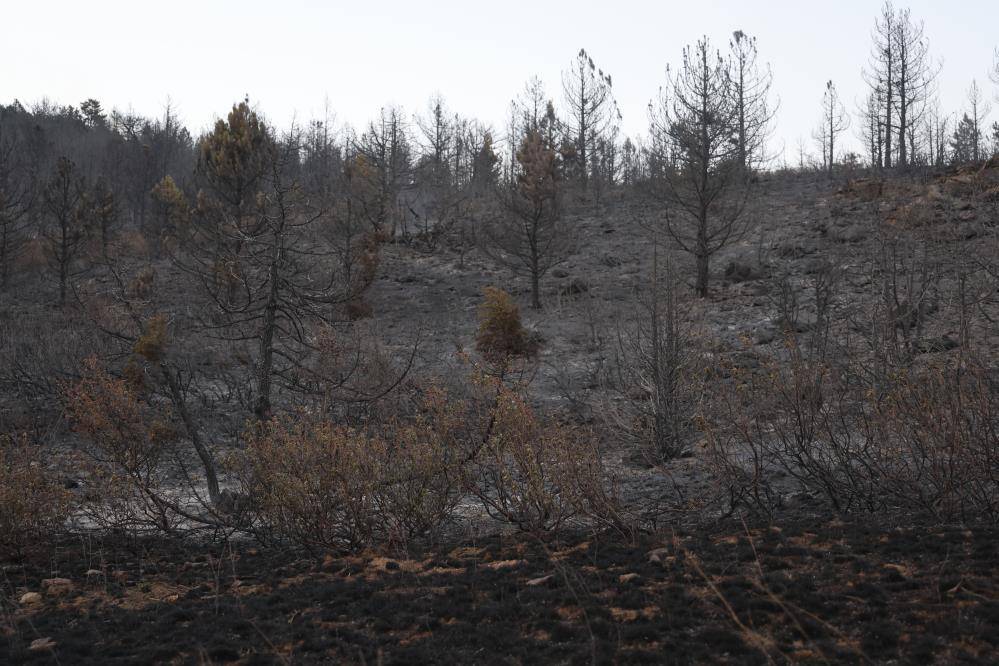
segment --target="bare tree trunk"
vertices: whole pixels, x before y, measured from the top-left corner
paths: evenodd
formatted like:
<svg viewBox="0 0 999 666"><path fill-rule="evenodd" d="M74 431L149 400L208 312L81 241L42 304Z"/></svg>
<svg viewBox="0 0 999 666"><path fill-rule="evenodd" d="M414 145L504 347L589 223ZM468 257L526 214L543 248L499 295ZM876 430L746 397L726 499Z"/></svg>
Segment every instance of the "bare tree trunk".
<svg viewBox="0 0 999 666"><path fill-rule="evenodd" d="M273 367L274 337L279 293L279 263L281 259L281 231L279 227L274 232L269 280L270 286L267 303L265 307L260 342L260 360L257 379L258 388L257 403L254 410L256 417L262 421L270 419L272 411L271 406L272 373Z"/></svg>
<svg viewBox="0 0 999 666"><path fill-rule="evenodd" d="M171 400L180 415L192 444L196 451L205 470L207 487L211 504L216 507L220 498L220 491L213 456L201 440L200 431L189 411L182 390L176 378L164 362L160 362L159 367L161 375L166 383L170 393Z"/></svg>
<svg viewBox="0 0 999 666"><path fill-rule="evenodd" d="M67 224L63 222L61 230L61 246L58 250L60 293L60 305L64 307L66 300L66 287L68 279L68 253L69 241L67 231Z"/></svg>
<svg viewBox="0 0 999 666"><path fill-rule="evenodd" d="M542 309L540 294L540 274L541 272L537 256L532 261L531 279L532 299L532 308L538 312Z"/></svg>
<svg viewBox="0 0 999 666"><path fill-rule="evenodd" d="M709 278L710 256L707 251L706 247L701 246L695 254L696 264L696 290L699 297L703 298L708 296L709 284Z"/></svg>

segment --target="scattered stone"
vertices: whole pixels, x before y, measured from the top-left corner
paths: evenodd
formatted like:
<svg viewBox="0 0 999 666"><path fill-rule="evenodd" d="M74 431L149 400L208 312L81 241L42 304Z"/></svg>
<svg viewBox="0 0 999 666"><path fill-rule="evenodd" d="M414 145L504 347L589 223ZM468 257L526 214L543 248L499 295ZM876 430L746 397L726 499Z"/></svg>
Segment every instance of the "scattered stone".
<svg viewBox="0 0 999 666"><path fill-rule="evenodd" d="M25 606L28 605L32 605L40 603L43 601L42 595L37 592L27 592L20 597L20 604Z"/></svg>
<svg viewBox="0 0 999 666"><path fill-rule="evenodd" d="M664 564L668 561L670 556L668 548L663 547L663 548L654 549L648 553L648 562L655 564Z"/></svg>
<svg viewBox="0 0 999 666"><path fill-rule="evenodd" d="M51 637L45 637L33 640L27 649L32 652L49 651L54 649L57 644Z"/></svg>
<svg viewBox="0 0 999 666"><path fill-rule="evenodd" d="M52 578L42 580L42 587L48 596L65 596L73 591L74 586L71 580L64 578Z"/></svg>
<svg viewBox="0 0 999 666"><path fill-rule="evenodd" d="M526 560L522 559L512 559L510 560L504 560L491 562L483 565L484 568L496 570L508 569L523 566L527 564Z"/></svg>
<svg viewBox="0 0 999 666"><path fill-rule="evenodd" d="M554 581L554 574L550 574L548 575L528 580L526 583L527 586L533 587L537 587L546 585Z"/></svg>

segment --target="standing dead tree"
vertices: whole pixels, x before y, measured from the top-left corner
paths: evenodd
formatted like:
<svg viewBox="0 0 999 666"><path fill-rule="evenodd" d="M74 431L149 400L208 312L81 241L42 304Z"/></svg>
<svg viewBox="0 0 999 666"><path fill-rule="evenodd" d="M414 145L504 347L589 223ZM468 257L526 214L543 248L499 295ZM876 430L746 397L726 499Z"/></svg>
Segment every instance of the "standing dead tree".
<svg viewBox="0 0 999 666"><path fill-rule="evenodd" d="M654 462L664 462L682 455L688 446L696 414L696 355L692 349L692 338L678 305L676 276L668 254L660 252L658 237L653 233L653 264L647 288L639 294L637 311L631 321L618 329L614 363L610 371L609 383L620 396L600 410L612 431L626 442L650 454Z"/></svg>
<svg viewBox="0 0 999 666"><path fill-rule="evenodd" d="M571 136L575 150L574 162L575 174L584 192L588 190L591 177L598 168L598 146L612 134L621 115L613 96L611 76L597 67L585 50L581 48L569 70L563 72L563 92L567 118L567 133Z"/></svg>
<svg viewBox="0 0 999 666"><path fill-rule="evenodd" d="M708 295L711 256L742 235L746 226L744 213L751 189L751 179L746 178L740 165L738 143L733 140L739 124L739 111L728 70L720 54L712 54L709 41L705 38L684 50L682 68L675 72L667 71L667 83L650 107L651 148L657 168L654 180L655 189L665 203L666 228L680 248L694 257L696 264L696 291L701 298Z"/></svg>
<svg viewBox="0 0 999 666"><path fill-rule="evenodd" d="M239 177L238 170L246 168L254 175L255 193L216 187L214 196L202 191L195 217L180 242L184 253L178 255L178 264L202 286L209 304L202 323L213 336L244 347L253 360L253 413L262 421L271 417L275 383L290 389L306 390L319 379L309 361L319 345L322 330L335 323L335 306L349 302L363 283L344 278L337 263L329 266L321 260L329 254L320 231L327 212L312 205L293 177L301 147L299 133L294 127L279 143L247 104L239 104L202 143L202 171L208 182L227 183L242 189L250 177ZM241 202L248 194L253 207L221 205Z"/></svg>
<svg viewBox="0 0 999 666"><path fill-rule="evenodd" d="M477 195L481 194L489 179L487 171L493 168L480 161L489 157L482 152L488 140L488 130L469 120L448 112L443 99L436 95L430 102L429 113L425 116L418 116L415 121L422 139L419 143L420 154L415 167L415 196L410 199L409 208L417 211L422 224L421 236L431 249L435 248L438 241L457 227L460 247L465 248L466 223Z"/></svg>
<svg viewBox="0 0 999 666"><path fill-rule="evenodd" d="M927 150L926 157L926 164L933 166L943 166L947 161L948 127L948 117L941 112L938 100L929 106L924 120Z"/></svg>
<svg viewBox="0 0 999 666"><path fill-rule="evenodd" d="M396 237L401 219L400 208L400 194L412 177L412 151L409 128L404 119L402 111L394 106L381 109L379 119L370 123L367 129L355 143L354 149L371 168L372 180L377 192L372 206L363 211L376 234L385 234L392 238Z"/></svg>
<svg viewBox="0 0 999 666"><path fill-rule="evenodd" d="M532 308L541 310L540 281L550 269L564 261L572 247L570 235L564 223L561 210L562 188L561 161L559 155L546 137L538 131L530 131L522 142L516 156L518 168L514 182L499 189L498 196L506 214L502 215L487 228L484 251L498 262L516 271L526 271L531 281Z"/></svg>
<svg viewBox="0 0 999 666"><path fill-rule="evenodd" d="M923 24L913 22L909 9L897 11L889 0L883 6L873 32L873 46L869 68L864 70L864 76L872 91L872 98L877 106L880 145L878 167L892 168L893 164L902 168L907 167L915 157L917 132L934 89L933 84L939 69L930 60Z"/></svg>
<svg viewBox="0 0 999 666"><path fill-rule="evenodd" d="M823 151L823 160L829 176L833 175L835 160L835 149L837 137L849 128L850 120L840 100L839 95L834 83L830 80L826 85L826 90L823 95L822 106L822 121L815 133L815 137L820 144Z"/></svg>
<svg viewBox="0 0 999 666"><path fill-rule="evenodd" d="M916 143L917 130L925 114L927 104L934 91L934 82L940 67L932 65L929 56L929 49L922 22L913 23L908 9L899 11L893 33L898 70L895 79L897 97L898 166L904 168L916 159L918 147Z"/></svg>
<svg viewBox="0 0 999 666"><path fill-rule="evenodd" d="M986 144L986 119L991 110L991 106L985 99L976 81L974 79L968 93L968 117L971 121L971 156L974 163L983 160L989 151Z"/></svg>
<svg viewBox="0 0 999 666"><path fill-rule="evenodd" d="M885 131L884 120L881 114L882 102L882 92L880 88L874 88L868 94L858 109L857 114L862 120L860 128L859 137L867 150L869 163L872 168L880 169L884 161L884 137Z"/></svg>
<svg viewBox="0 0 999 666"><path fill-rule="evenodd" d="M878 168L891 168L893 159L892 146L894 125L895 87L895 77L897 70L897 59L894 36L897 18L890 0L886 1L876 22L872 35L873 44L869 69L862 72L872 91L870 103L876 106L871 111L877 115Z"/></svg>
<svg viewBox="0 0 999 666"><path fill-rule="evenodd" d="M737 159L742 168L748 172L757 168L766 160L765 146L777 109L770 106L770 92L772 85L772 73L768 66L762 72L757 62L758 55L755 37L750 37L740 30L734 32L730 47L730 73L737 114L735 138L738 151Z"/></svg>

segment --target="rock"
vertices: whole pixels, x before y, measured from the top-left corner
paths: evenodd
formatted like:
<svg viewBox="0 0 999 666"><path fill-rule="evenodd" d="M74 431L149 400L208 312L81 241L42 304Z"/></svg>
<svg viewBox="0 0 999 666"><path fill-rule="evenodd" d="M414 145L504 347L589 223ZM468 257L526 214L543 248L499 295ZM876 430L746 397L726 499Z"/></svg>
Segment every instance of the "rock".
<svg viewBox="0 0 999 666"><path fill-rule="evenodd" d="M20 597L20 604L25 606L28 605L32 605L40 603L43 601L42 595L37 592L27 592Z"/></svg>
<svg viewBox="0 0 999 666"><path fill-rule="evenodd" d="M663 548L654 549L648 553L648 561L651 563L664 564L668 561L670 557L668 548L663 547Z"/></svg>
<svg viewBox="0 0 999 666"><path fill-rule="evenodd" d="M956 226L955 232L956 238L967 240L976 238L984 234L984 230L981 225L970 222L963 222Z"/></svg>
<svg viewBox="0 0 999 666"><path fill-rule="evenodd" d="M42 587L48 596L65 596L73 591L74 585L71 580L64 578L52 578L42 580Z"/></svg>
<svg viewBox="0 0 999 666"><path fill-rule="evenodd" d="M725 277L734 282L742 282L759 279L764 275L763 268L757 260L756 252L748 251L742 253L728 261L724 271Z"/></svg>
<svg viewBox="0 0 999 666"><path fill-rule="evenodd" d="M28 650L32 652L47 651L53 650L57 644L54 640L49 637L42 638L36 639L29 645Z"/></svg>
<svg viewBox="0 0 999 666"><path fill-rule="evenodd" d="M754 327L752 335L755 344L760 345L768 344L774 341L777 337L778 331L776 326L771 322L765 322Z"/></svg>
<svg viewBox="0 0 999 666"><path fill-rule="evenodd" d="M550 574L548 575L532 579L527 581L525 585L532 587L537 587L546 585L554 581L554 574Z"/></svg>
<svg viewBox="0 0 999 666"><path fill-rule="evenodd" d="M869 234L869 230L865 225L857 224L851 224L851 225L831 227L828 231L828 235L831 240L842 243L855 243L865 240Z"/></svg>
<svg viewBox="0 0 999 666"><path fill-rule="evenodd" d="M482 565L485 568L496 570L501 570L520 567L526 565L527 561L523 559L512 559L510 560L503 560L486 563Z"/></svg>

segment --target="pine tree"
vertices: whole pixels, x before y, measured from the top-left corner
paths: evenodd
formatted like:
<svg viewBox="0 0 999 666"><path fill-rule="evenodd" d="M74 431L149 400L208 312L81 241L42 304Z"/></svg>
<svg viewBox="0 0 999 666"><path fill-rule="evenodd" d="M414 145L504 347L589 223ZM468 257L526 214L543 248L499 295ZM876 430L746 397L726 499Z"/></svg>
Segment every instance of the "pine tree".
<svg viewBox="0 0 999 666"><path fill-rule="evenodd" d="M69 278L73 275L74 267L87 235L87 223L85 187L82 177L78 175L76 166L69 158L62 157L57 162L54 173L48 182L43 194L43 203L48 216L48 222L43 231L46 252L51 268L56 274L59 286L59 303L65 305Z"/></svg>
<svg viewBox="0 0 999 666"><path fill-rule="evenodd" d="M525 271L531 280L532 308L541 310L540 281L550 269L564 261L571 247L571 240L564 225L561 210L562 187L561 158L549 138L538 131L529 131L516 153L517 169L515 181L501 191L500 198L506 213L488 229L487 253L501 263L515 270Z"/></svg>

